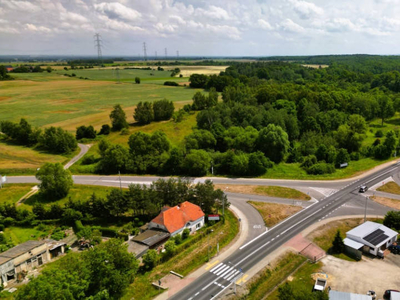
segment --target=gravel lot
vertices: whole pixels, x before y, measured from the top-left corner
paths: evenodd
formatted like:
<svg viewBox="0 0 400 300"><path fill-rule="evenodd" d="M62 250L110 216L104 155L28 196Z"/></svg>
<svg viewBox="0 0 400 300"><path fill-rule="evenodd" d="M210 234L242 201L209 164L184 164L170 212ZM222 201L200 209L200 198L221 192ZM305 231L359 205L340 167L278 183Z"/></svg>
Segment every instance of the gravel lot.
<svg viewBox="0 0 400 300"><path fill-rule="evenodd" d="M356 262L352 262L339 259L329 255L322 260L324 265L323 270L328 276L328 285L334 290L362 294L366 294L370 290L374 290L377 294L377 299L383 299L383 294L386 289L400 289L400 255L388 254L384 260L376 258L363 257L362 261Z"/></svg>

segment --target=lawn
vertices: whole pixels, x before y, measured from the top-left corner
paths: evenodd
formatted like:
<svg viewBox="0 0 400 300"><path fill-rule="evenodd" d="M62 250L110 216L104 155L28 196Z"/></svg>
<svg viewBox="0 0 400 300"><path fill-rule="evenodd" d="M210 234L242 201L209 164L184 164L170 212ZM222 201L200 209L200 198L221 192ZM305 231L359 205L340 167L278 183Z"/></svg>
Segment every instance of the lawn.
<svg viewBox="0 0 400 300"><path fill-rule="evenodd" d="M65 156L61 155L56 155L48 153L43 151L30 148L13 144L6 141L0 137L0 174L5 175L32 174L34 174L38 168L47 162L55 163L58 162L63 164L70 160L71 156L75 155L75 153L70 154Z"/></svg>
<svg viewBox="0 0 400 300"><path fill-rule="evenodd" d="M246 202L250 204L261 214L263 219L266 226L271 227L277 224L287 218L296 213L302 209L302 207L282 204L251 201Z"/></svg>
<svg viewBox="0 0 400 300"><path fill-rule="evenodd" d="M319 227L307 236L308 239L313 242L325 251L328 252L331 247L336 234L338 229L340 231L342 239L346 236L346 232L356 227L365 221L362 219L346 219L344 220L339 220L330 222ZM333 256L343 259L351 261L355 261L354 259L342 253L338 255L334 254ZM370 221L377 221L377 219L367 219Z"/></svg>
<svg viewBox="0 0 400 300"><path fill-rule="evenodd" d="M311 199L309 196L297 190L291 188L276 186L268 186L246 185L218 184L214 186L227 192L246 194L250 194L266 196L293 199L300 200L304 200L306 201Z"/></svg>
<svg viewBox="0 0 400 300"><path fill-rule="evenodd" d="M24 202L24 206L32 207L36 202L50 205L51 204L56 202L62 205L67 202L69 198L76 201L76 200L85 201L89 200L90 196L94 193L99 197L105 198L106 196L113 188L109 187L98 186L82 185L74 185L70 190L67 196L59 200L55 201L50 200L45 198L39 193L35 194L29 198Z"/></svg>
<svg viewBox="0 0 400 300"><path fill-rule="evenodd" d="M150 284L168 274L172 270L185 276L196 269L202 266L207 260L207 248L209 244L211 248L210 253L211 257L216 254L217 242L219 243L221 249L229 244L236 236L239 230L239 224L237 219L228 209L225 213L226 219L225 224L221 222L213 225L214 232L204 236L195 242L190 243L187 248L178 251L178 254L166 262L157 266L151 271L144 274L138 274L133 283L129 288L127 292L122 299L138 299L145 300L152 299L157 295L161 292Z"/></svg>
<svg viewBox="0 0 400 300"><path fill-rule="evenodd" d="M319 272L323 265L321 262L315 263L317 264L311 263L305 263L292 275L290 279L290 283L294 291L299 291L303 290L308 292L312 290L315 282L313 278L313 273ZM268 300L278 300L279 293L278 288L274 291L268 296Z"/></svg>
<svg viewBox="0 0 400 300"><path fill-rule="evenodd" d="M43 230L40 230L39 226L35 227L36 228L24 227L17 227L13 226L11 227L5 228L4 233L6 240L10 240L11 239L15 245L17 245L25 242L29 240L37 240L40 238L46 237L50 234L52 227L50 226L43 226Z"/></svg>
<svg viewBox="0 0 400 300"><path fill-rule="evenodd" d="M4 184L2 189L0 189L0 203L15 203L22 197L30 191L34 185L35 184Z"/></svg>
<svg viewBox="0 0 400 300"><path fill-rule="evenodd" d="M378 191L395 194L400 194L400 186L396 183L392 181L383 185L378 188L377 187L377 192Z"/></svg>
<svg viewBox="0 0 400 300"><path fill-rule="evenodd" d="M246 286L250 292L246 295L246 299L251 300L255 300L262 299L272 291L276 286L280 284L293 272L307 260L304 256L294 253L290 252L285 254L281 257L271 266L269 266L260 271L254 278L252 278Z"/></svg>
<svg viewBox="0 0 400 300"><path fill-rule="evenodd" d="M181 86L177 87L172 87L155 84L138 84L126 83L118 84L108 81L83 80L72 78L65 79L52 73L45 73L33 74L25 74L29 80L0 81L1 96L0 101L0 120L19 121L22 117L27 119L34 126L61 126L65 129L73 131L79 126L93 124L97 129L103 124L110 123L109 114L115 104L121 104L124 109L130 108L127 114L128 122L133 123L133 109L138 102L159 100L165 98L172 101L190 101L195 93L199 90Z"/></svg>

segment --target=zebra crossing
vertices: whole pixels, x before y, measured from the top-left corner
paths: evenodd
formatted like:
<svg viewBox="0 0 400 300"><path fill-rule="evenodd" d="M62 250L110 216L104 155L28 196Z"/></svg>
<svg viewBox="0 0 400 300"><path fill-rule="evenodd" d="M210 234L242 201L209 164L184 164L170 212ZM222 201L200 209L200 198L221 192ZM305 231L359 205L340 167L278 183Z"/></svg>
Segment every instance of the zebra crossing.
<svg viewBox="0 0 400 300"><path fill-rule="evenodd" d="M222 278L230 282L231 281L237 276L239 275L240 271L241 270L238 270L232 266L227 265L223 263L220 263L209 271L210 272L214 274L220 278Z"/></svg>

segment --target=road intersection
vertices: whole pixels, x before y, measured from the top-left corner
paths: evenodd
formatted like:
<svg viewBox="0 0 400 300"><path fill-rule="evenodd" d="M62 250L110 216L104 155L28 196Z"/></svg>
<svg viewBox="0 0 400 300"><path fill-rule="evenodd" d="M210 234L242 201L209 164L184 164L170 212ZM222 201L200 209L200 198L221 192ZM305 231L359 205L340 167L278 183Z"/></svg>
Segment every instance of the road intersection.
<svg viewBox="0 0 400 300"><path fill-rule="evenodd" d="M244 274L269 254L277 249L293 237L311 225L330 217L341 215L358 215L363 214L367 199L358 193L358 189L361 184L372 186L389 178L398 176L400 164L395 162L368 173L363 177L356 179L329 181L310 181L288 180L254 179L211 178L215 184L260 185L274 185L295 188L308 193L313 197L313 201L303 201L297 204L290 199L275 198L252 195L247 195L227 193L230 202L238 209L243 212L250 221L248 226L254 226L245 243L235 252L227 258L219 263L192 283L174 295L169 299L214 299L230 286L233 281L243 281ZM250 200L280 203L301 205L304 209L275 226L266 231L259 213L246 202ZM113 176L73 175L75 184L126 187L133 183L148 184L162 177L148 176ZM384 215L389 209L370 200L367 209L367 214ZM38 183L34 176L17 176L8 178L8 183ZM192 182L201 182L206 178L194 178Z"/></svg>

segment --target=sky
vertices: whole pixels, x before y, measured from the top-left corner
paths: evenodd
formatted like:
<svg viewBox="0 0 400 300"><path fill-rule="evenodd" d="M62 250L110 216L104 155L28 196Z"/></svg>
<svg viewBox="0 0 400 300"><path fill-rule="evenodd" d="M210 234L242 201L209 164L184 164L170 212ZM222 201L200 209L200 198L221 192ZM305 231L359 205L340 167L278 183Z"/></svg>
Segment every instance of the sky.
<svg viewBox="0 0 400 300"><path fill-rule="evenodd" d="M147 56L154 56L157 50L158 57L165 57L165 47L169 57L177 56L177 50L181 56L252 56L350 54L360 53L373 54L400 54L400 0L208 0L117 0L111 1L97 0L0 0L0 55L98 55L94 43L94 33L101 35L103 56L132 56L143 55L143 43L146 42Z"/></svg>

